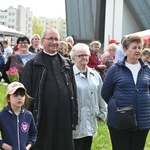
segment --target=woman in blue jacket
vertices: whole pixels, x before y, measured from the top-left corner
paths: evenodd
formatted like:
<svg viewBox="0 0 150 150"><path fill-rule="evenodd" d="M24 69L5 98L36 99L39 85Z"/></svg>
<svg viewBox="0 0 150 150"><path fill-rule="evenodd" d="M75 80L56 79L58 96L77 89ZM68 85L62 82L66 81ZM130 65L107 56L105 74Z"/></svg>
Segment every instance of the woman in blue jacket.
<svg viewBox="0 0 150 150"><path fill-rule="evenodd" d="M103 85L101 93L103 98L108 105L108 120L107 122L110 134L113 150L143 150L145 145L146 140L150 127L150 67L142 62L141 58L142 44L142 38L136 35L132 35L124 38L123 45L124 51L126 55L123 60L113 65L108 71L105 79ZM120 130L116 129L116 124L115 119L116 115L116 111L115 102L118 107L124 107L132 105L134 106L138 127L134 130Z"/></svg>
<svg viewBox="0 0 150 150"><path fill-rule="evenodd" d="M22 83L16 82L12 82L12 83L8 85L6 100L8 101L8 106L4 107L4 108L0 113L0 130L2 137L0 140L0 147L5 150L28 150L30 149L33 144L34 146L37 136L37 131L36 127L32 114L28 110L24 109L24 106L27 106L28 99L31 98L27 95L26 90Z"/></svg>

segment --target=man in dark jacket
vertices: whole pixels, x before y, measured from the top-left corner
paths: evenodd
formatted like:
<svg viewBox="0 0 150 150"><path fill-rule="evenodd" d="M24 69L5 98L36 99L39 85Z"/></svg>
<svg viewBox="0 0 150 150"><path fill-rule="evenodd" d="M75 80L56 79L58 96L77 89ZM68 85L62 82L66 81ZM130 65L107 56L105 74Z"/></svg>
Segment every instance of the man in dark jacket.
<svg viewBox="0 0 150 150"><path fill-rule="evenodd" d="M38 128L38 136L36 144L34 150L74 150L73 142L72 137L72 129L75 129L77 122L77 108L76 93L76 89L74 77L73 73L72 64L66 59L57 52L58 47L60 39L60 36L57 30L53 28L50 28L43 32L42 40L43 51L39 52L36 56L25 65L24 71L22 79L22 82L25 86L30 96L33 97L30 110L31 110L34 116L36 124Z"/></svg>

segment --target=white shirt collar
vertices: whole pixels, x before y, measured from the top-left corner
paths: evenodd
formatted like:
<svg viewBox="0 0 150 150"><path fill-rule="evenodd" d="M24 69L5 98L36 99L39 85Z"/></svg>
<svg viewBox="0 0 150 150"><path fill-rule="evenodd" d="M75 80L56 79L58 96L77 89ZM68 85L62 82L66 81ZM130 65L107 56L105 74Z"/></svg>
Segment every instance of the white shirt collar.
<svg viewBox="0 0 150 150"><path fill-rule="evenodd" d="M52 56L56 55L57 54L57 50L56 52L52 54L47 52L44 50L43 51L44 53L49 55Z"/></svg>
<svg viewBox="0 0 150 150"><path fill-rule="evenodd" d="M73 67L74 72L75 76L77 74L82 74L82 73L75 64ZM90 69L87 65L87 72L88 72L94 75L95 68L94 71L91 67Z"/></svg>

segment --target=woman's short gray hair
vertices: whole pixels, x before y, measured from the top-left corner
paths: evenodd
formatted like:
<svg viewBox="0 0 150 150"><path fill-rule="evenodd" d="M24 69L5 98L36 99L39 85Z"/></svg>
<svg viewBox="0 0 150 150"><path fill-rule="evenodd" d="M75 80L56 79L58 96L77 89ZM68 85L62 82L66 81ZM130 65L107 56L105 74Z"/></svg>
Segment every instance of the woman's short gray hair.
<svg viewBox="0 0 150 150"><path fill-rule="evenodd" d="M94 48L93 47L93 46L98 45L99 45L100 49L101 48L101 44L100 41L92 41L90 44L90 49Z"/></svg>
<svg viewBox="0 0 150 150"><path fill-rule="evenodd" d="M128 49L131 43L136 42L137 43L141 43L143 46L143 41L141 37L139 35L135 35L131 34L132 35L127 36L123 39L123 43L122 44L124 49Z"/></svg>
<svg viewBox="0 0 150 150"><path fill-rule="evenodd" d="M73 59L76 55L78 51L82 50L86 50L90 56L90 52L89 47L87 44L83 43L78 43L74 45L70 53L71 59Z"/></svg>

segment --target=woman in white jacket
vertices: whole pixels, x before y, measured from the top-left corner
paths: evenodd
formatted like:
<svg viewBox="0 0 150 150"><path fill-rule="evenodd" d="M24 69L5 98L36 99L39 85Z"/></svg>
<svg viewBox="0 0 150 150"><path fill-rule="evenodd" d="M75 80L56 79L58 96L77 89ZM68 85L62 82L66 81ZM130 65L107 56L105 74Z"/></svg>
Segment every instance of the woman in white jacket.
<svg viewBox="0 0 150 150"><path fill-rule="evenodd" d="M73 131L73 136L74 140L75 150L89 150L91 149L92 141L93 136L96 135L98 125L97 124L97 120L99 121L103 121L106 119L107 113L107 105L102 98L101 95L102 80L98 72L94 69L90 68L87 66L89 59L90 53L89 46L83 43L79 43L74 46L73 47L71 53L71 57L74 63L73 69L74 69L75 78L77 86L77 91L78 111L78 124L75 131Z"/></svg>

